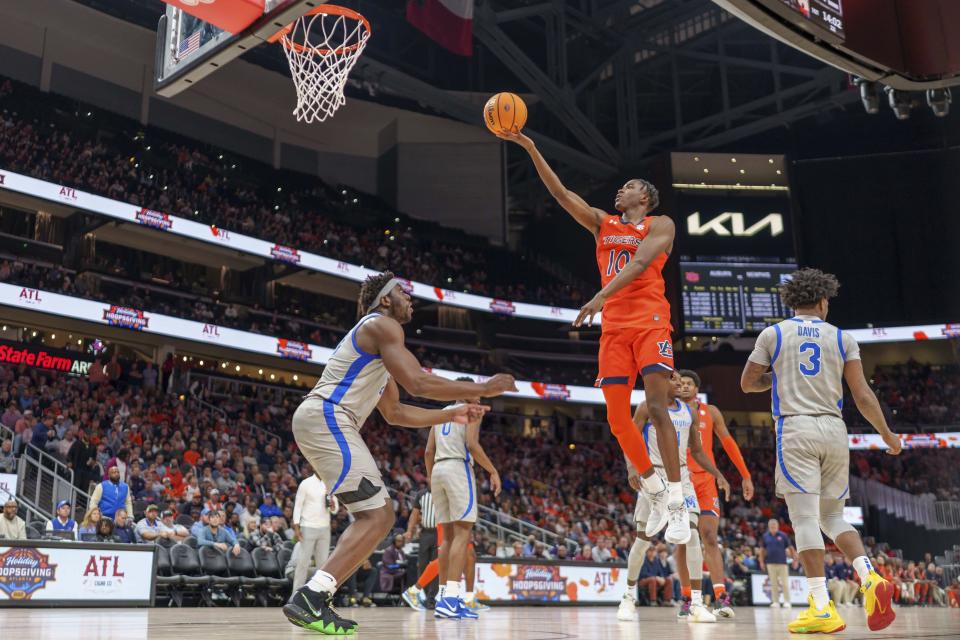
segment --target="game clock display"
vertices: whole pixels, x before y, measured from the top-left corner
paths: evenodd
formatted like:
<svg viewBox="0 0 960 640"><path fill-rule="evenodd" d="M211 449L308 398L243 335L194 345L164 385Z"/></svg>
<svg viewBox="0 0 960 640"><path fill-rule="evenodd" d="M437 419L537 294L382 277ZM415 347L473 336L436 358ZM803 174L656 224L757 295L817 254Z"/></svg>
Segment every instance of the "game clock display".
<svg viewBox="0 0 960 640"><path fill-rule="evenodd" d="M756 333L770 325L791 316L791 312L782 302L779 295L779 286L797 267L792 264L772 264L681 262L681 289L684 329L689 332L725 334L742 333Z"/></svg>
<svg viewBox="0 0 960 640"><path fill-rule="evenodd" d="M844 37L842 5L841 0L780 0L783 4L789 7L817 26L830 32L840 37Z"/></svg>

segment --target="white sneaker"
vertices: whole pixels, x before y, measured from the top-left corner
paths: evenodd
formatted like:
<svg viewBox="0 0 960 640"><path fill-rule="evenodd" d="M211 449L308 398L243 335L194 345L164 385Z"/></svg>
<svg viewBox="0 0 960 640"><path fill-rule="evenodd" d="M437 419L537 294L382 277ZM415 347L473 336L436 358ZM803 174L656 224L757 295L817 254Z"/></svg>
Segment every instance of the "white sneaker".
<svg viewBox="0 0 960 640"><path fill-rule="evenodd" d="M691 532L688 512L685 505L682 503L677 506L668 506L667 510L668 520L666 531L664 537L667 542L673 544L685 544L691 539Z"/></svg>
<svg viewBox="0 0 960 640"><path fill-rule="evenodd" d="M788 609L792 608L792 605L790 601L789 600L782 602L782 607Z"/></svg>
<svg viewBox="0 0 960 640"><path fill-rule="evenodd" d="M635 621L637 618L636 607L636 603L634 599L628 595L625 595L621 600L618 608L617 617L618 621Z"/></svg>
<svg viewBox="0 0 960 640"><path fill-rule="evenodd" d="M771 608L779 608L780 606L781 605L777 602L771 602L770 607Z"/></svg>
<svg viewBox="0 0 960 640"><path fill-rule="evenodd" d="M652 537L658 534L667 524L669 516L666 503L668 494L667 488L657 493L651 493L644 490L643 492L650 503L650 510L647 523L645 529L645 536Z"/></svg>
<svg viewBox="0 0 960 640"><path fill-rule="evenodd" d="M702 603L697 603L695 604L691 604L688 622L693 623L716 623L716 616L708 610Z"/></svg>

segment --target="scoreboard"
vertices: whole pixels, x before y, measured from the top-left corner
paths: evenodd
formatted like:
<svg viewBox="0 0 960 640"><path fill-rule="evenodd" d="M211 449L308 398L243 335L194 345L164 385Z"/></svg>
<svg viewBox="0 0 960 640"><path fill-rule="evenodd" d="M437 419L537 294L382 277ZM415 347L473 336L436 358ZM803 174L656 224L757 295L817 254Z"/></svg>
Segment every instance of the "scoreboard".
<svg viewBox="0 0 960 640"><path fill-rule="evenodd" d="M843 14L841 0L778 0L792 10L800 14L814 26L842 38L844 37Z"/></svg>
<svg viewBox="0 0 960 640"><path fill-rule="evenodd" d="M725 334L742 333L757 333L767 326L792 316L791 311L783 305L779 295L779 286L797 267L793 264L733 263L714 262L680 262L681 290L684 330L688 332Z"/></svg>

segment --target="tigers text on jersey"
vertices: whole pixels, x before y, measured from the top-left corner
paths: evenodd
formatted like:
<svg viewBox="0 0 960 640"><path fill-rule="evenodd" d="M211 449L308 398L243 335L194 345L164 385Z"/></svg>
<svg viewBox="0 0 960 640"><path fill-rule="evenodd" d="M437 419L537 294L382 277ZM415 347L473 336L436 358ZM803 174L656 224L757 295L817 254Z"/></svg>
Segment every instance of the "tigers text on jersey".
<svg viewBox="0 0 960 640"><path fill-rule="evenodd" d="M668 413L675 429L680 454L679 459L681 467L687 467L687 457L685 453L688 447L690 429L693 423L693 417L689 405L675 398L674 405L668 408ZM664 467L657 440L657 430L649 420L643 427L643 436L651 462L656 467Z"/></svg>
<svg viewBox="0 0 960 640"><path fill-rule="evenodd" d="M352 328L335 349L324 369L321 378L307 396L322 398L339 407L353 420L355 428L360 429L379 401L387 382L389 375L380 356L363 351L357 343L356 333L364 323L382 314L374 313L364 317Z"/></svg>
<svg viewBox="0 0 960 640"><path fill-rule="evenodd" d="M634 280L606 300L602 312L602 329L670 327L670 307L666 298L662 270L669 255L665 252L655 258L647 268ZM620 216L611 216L600 225L597 236L596 255L602 286L606 286L631 260L644 239L650 233L650 225L656 216L648 216L638 224L625 223Z"/></svg>
<svg viewBox="0 0 960 640"><path fill-rule="evenodd" d="M434 462L446 459L461 459L473 463L468 450L466 441L468 425L454 422L448 422L432 426L435 445L435 451ZM444 408L448 409L457 405L450 405Z"/></svg>
<svg viewBox="0 0 960 640"><path fill-rule="evenodd" d="M843 392L842 381L845 361L860 359L859 346L853 337L834 326L813 316L798 316L768 327L761 332L749 360L772 368L772 413L774 418L795 415L834 415L841 418Z"/></svg>

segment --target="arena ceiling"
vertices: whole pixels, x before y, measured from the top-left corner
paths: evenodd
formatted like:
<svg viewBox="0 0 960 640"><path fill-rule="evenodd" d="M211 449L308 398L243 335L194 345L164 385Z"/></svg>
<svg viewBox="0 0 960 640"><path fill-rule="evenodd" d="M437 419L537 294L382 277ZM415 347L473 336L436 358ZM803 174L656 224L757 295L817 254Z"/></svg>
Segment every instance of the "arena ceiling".
<svg viewBox="0 0 960 640"><path fill-rule="evenodd" d="M342 0L371 19L375 36L352 74L352 93L396 106L429 111L477 124L482 97L505 89L530 97L530 125L542 150L565 170L592 181L603 181L630 171L666 149L709 149L857 101L856 92L850 91L846 75L776 41L737 20L708 0L478 0L474 21L474 56L460 57L446 52L406 22L403 2L396 0ZM152 29L165 6L158 0L78 0L82 3ZM260 47L246 54L247 61L286 73L285 62L276 47ZM532 177L529 162L519 161L508 167L515 195Z"/></svg>

